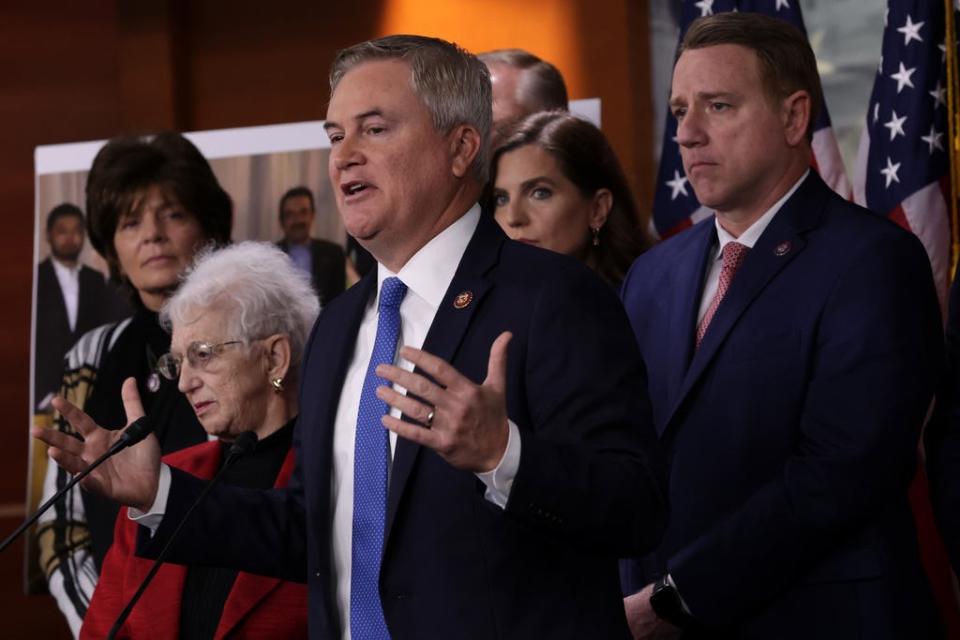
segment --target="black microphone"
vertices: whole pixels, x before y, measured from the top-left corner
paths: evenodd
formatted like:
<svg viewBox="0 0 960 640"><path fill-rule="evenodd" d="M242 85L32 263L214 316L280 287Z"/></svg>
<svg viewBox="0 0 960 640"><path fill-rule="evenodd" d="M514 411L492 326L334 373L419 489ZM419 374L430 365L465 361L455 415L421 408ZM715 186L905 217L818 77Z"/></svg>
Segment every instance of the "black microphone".
<svg viewBox="0 0 960 640"><path fill-rule="evenodd" d="M163 563L175 539L195 509L217 483L223 474L236 460L253 452L256 447L258 436L252 430L239 434L229 449L227 456L221 468L214 477L206 486L186 512L181 521L172 533L137 590L118 617L107 636L107 640L114 640L117 634Z"/></svg>
<svg viewBox="0 0 960 640"><path fill-rule="evenodd" d="M153 432L154 425L145 415L131 423L127 428L110 448L83 471L75 476L61 489L40 507L0 544L0 552L6 549L9 545L44 513L78 483L105 461L120 451L141 441L148 435Z"/></svg>

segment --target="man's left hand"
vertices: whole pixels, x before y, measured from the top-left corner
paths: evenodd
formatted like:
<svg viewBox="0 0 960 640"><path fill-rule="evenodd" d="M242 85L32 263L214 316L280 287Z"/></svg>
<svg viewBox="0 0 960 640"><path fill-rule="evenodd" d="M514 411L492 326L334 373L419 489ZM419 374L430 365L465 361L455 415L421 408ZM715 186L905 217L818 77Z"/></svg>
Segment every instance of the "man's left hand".
<svg viewBox="0 0 960 640"><path fill-rule="evenodd" d="M486 379L478 386L445 361L427 352L409 347L402 347L399 354L434 379L435 383L422 375L391 365L377 366L377 375L406 389L421 400L402 394L387 386L378 387L376 393L379 398L405 415L429 427L423 428L386 414L382 419L384 426L402 437L434 450L454 467L476 473L491 471L498 465L506 449L509 433L505 393L507 350L512 334L504 331L493 343L490 352Z"/></svg>
<svg viewBox="0 0 960 640"><path fill-rule="evenodd" d="M639 592L623 599L629 628L635 640L673 640L679 638L681 634L681 630L658 617L650 604L650 599L653 589L653 584L649 584Z"/></svg>

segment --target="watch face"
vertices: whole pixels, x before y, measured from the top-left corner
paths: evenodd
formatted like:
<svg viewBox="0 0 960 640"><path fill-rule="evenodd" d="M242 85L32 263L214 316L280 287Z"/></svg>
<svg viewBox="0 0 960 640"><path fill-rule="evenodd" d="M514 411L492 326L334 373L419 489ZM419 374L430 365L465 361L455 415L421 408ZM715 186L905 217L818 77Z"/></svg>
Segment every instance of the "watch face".
<svg viewBox="0 0 960 640"><path fill-rule="evenodd" d="M675 626L679 627L683 627L688 620L688 617L683 610L679 595L675 588L671 586L664 581L658 581L654 587L653 591L650 598L650 603L652 608L658 617Z"/></svg>

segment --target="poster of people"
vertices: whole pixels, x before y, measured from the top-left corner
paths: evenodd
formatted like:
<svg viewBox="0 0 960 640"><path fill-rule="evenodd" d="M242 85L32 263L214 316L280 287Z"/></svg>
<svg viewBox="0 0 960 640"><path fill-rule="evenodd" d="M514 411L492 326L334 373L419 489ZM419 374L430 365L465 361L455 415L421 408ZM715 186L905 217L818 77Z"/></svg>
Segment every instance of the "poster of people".
<svg viewBox="0 0 960 640"><path fill-rule="evenodd" d="M42 146L36 149L35 268L32 315L31 382L30 406L33 424L52 426L55 413L50 400L67 385L91 385L98 372L88 367L65 374L65 354L85 335L104 324L122 322L135 313L140 303L128 281L111 275L107 260L93 247L86 229L87 184L91 165L106 141ZM184 134L208 161L216 179L232 200L232 241L257 240L291 244L345 247L348 242L327 179L328 140L320 121ZM30 439L27 512L37 509L44 494L44 483L55 483L42 443ZM51 561L44 553L44 517L36 534L28 537L26 567L27 589L33 592L46 588L41 564ZM342 250L336 249L340 264L333 274L342 290L349 278L357 278L356 270L345 266Z"/></svg>

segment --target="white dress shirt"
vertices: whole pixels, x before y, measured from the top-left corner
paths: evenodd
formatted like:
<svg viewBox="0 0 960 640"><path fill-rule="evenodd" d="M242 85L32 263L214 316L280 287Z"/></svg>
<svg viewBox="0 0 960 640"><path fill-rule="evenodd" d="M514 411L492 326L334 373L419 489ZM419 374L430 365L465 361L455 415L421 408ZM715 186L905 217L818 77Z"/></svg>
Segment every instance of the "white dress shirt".
<svg viewBox="0 0 960 640"><path fill-rule="evenodd" d="M350 600L354 479L353 474L356 426L363 384L376 336L380 287L386 278L396 276L409 288L400 306L401 330L398 346L421 347L480 218L480 206L475 204L468 212L425 245L395 274L379 263L377 292L368 303L360 325L353 354L343 382L334 425L331 483L332 511L332 552L337 601L344 640L350 640ZM487 487L485 498L502 508L506 505L519 464L521 443L517 426L508 420L508 441L506 450L497 467L489 472L476 474ZM160 484L154 504L146 514L130 508L128 517L155 531L164 513L170 485L170 473L166 465L161 465ZM412 371L414 364L396 355L396 366ZM397 434L389 432L391 459L395 450ZM390 415L400 417L400 411L392 408ZM400 393L406 392L402 387L394 386Z"/></svg>
<svg viewBox="0 0 960 640"><path fill-rule="evenodd" d="M719 278L722 265L722 252L727 243L734 241L752 249L762 234L786 201L792 196L809 174L808 168L801 177L782 198L775 203L759 218L738 237L735 237L722 227L717 217L715 223L718 241L713 257L707 261L707 273L697 319L696 327L700 324L715 295L719 285Z"/></svg>
<svg viewBox="0 0 960 640"><path fill-rule="evenodd" d="M80 267L79 263L73 267L69 267L61 263L55 258L51 256L51 260L63 297L66 308L69 326L71 331L74 331L76 327L79 299L79 275Z"/></svg>

